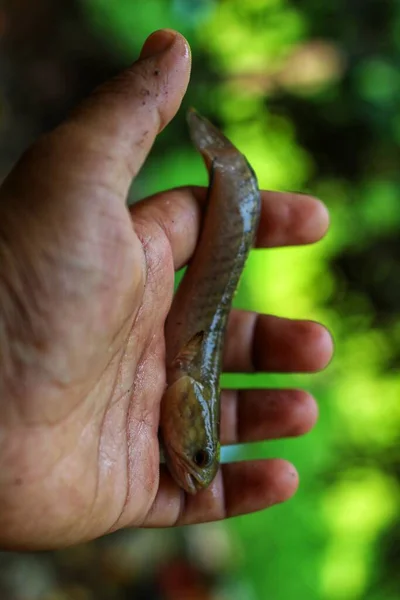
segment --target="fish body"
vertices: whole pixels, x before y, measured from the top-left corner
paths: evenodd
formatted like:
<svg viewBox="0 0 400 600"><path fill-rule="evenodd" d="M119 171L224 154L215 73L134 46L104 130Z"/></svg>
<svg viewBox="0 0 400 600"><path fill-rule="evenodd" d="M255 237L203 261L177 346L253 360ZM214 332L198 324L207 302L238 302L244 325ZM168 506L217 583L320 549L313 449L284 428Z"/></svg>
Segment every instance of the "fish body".
<svg viewBox="0 0 400 600"><path fill-rule="evenodd" d="M222 367L222 352L227 320L237 286L255 237L260 213L260 194L255 174L246 159L226 137L206 119L191 108L187 116L192 142L202 155L209 173L209 183L207 203L199 241L179 287L166 322L165 332L166 338L167 387L161 403L160 432L166 462L173 477L184 490L193 494L209 485L218 471L220 454L219 430L220 410L220 375Z"/></svg>

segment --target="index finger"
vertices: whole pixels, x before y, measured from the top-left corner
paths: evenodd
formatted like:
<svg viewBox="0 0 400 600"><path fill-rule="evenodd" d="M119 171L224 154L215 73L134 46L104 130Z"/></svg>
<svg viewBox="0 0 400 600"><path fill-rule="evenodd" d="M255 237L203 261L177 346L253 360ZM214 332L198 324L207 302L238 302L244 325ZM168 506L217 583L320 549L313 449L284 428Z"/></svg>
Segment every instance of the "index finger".
<svg viewBox="0 0 400 600"><path fill-rule="evenodd" d="M146 221L147 227L154 230L154 235L166 234L172 249L175 269L179 269L186 265L193 253L198 239L203 211L205 206L207 189L196 187L182 187L155 195L131 207L132 216ZM320 200L303 194L261 191L261 215L255 247L262 248L309 244L317 241L325 235L329 225L329 214L325 206Z"/></svg>

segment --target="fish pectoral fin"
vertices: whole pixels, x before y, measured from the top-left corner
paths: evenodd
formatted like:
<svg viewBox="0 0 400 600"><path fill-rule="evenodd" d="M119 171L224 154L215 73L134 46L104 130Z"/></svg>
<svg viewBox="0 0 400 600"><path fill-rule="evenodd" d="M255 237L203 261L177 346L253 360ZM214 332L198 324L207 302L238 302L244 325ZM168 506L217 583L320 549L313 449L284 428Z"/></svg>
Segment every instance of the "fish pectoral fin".
<svg viewBox="0 0 400 600"><path fill-rule="evenodd" d="M199 331L193 336L189 340L179 352L175 358L173 362L173 367L186 372L189 373L196 364L196 360L201 350L205 335L205 331Z"/></svg>

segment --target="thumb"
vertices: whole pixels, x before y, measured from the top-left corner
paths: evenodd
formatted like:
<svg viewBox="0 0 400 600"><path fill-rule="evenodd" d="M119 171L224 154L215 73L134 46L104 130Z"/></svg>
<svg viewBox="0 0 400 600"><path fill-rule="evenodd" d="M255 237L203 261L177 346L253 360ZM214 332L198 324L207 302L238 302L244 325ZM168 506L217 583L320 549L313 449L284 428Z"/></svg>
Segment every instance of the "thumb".
<svg viewBox="0 0 400 600"><path fill-rule="evenodd" d="M99 87L75 109L68 119L37 143L33 149L35 172L51 173L53 186L59 181L65 190L66 183L70 189L76 186L98 186L118 196L125 202L132 179L137 174L150 150L156 136L177 113L189 81L191 61L189 45L183 36L174 31L165 29L152 33L145 42L138 60L123 72Z"/></svg>
<svg viewBox="0 0 400 600"><path fill-rule="evenodd" d="M114 161L118 176L114 182L121 186L121 191L126 194L132 179L140 169L157 135L175 115L180 105L188 84L190 72L190 48L184 37L174 31L166 29L157 31L150 35L144 43L139 59L128 69L100 87L76 110L70 121L81 129L80 133L84 139L87 134L90 139L90 146L95 143L99 152L103 153L110 169L109 160Z"/></svg>

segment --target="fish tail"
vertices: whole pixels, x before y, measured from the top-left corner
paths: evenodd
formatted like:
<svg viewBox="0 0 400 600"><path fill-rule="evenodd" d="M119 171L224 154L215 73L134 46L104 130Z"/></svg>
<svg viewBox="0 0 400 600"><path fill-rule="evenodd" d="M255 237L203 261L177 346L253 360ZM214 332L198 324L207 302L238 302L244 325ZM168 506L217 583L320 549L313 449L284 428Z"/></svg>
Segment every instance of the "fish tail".
<svg viewBox="0 0 400 600"><path fill-rule="evenodd" d="M190 108L187 113L187 121L189 126L189 130L192 141L195 146L202 155L208 167L222 150L237 150L233 144L206 118L199 114L194 108Z"/></svg>

